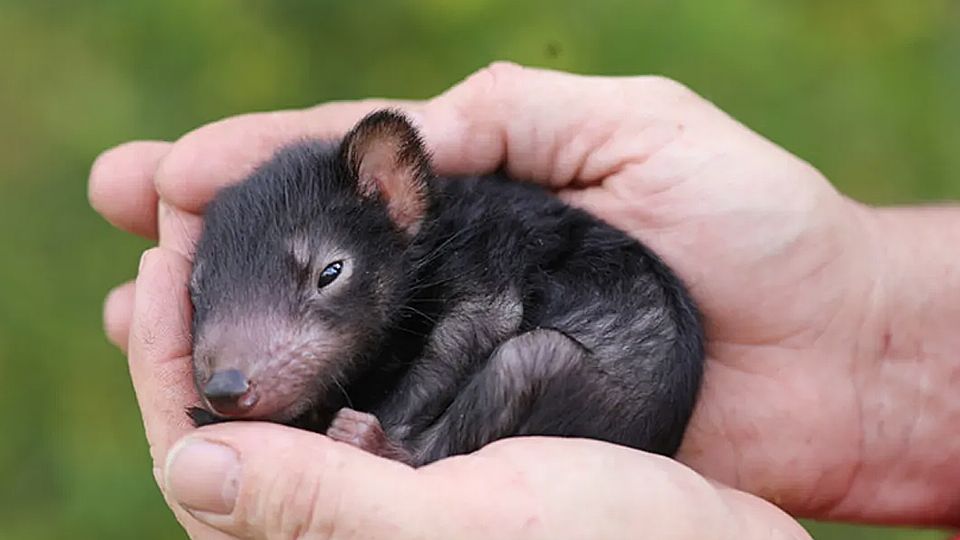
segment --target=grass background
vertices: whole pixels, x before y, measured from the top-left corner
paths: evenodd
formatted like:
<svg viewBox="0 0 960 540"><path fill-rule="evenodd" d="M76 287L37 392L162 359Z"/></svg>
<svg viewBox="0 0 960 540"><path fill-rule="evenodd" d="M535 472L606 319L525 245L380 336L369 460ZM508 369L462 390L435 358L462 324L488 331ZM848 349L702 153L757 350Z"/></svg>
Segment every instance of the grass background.
<svg viewBox="0 0 960 540"><path fill-rule="evenodd" d="M101 538L182 538L153 485L144 440L123 358L101 338L101 298L111 286L134 275L138 254L148 244L111 229L86 206L85 185L89 165L100 150L130 139L172 139L201 124L241 112L307 106L324 100L367 96L424 97L437 93L494 58L589 73L616 74L661 73L681 80L763 134L815 164L846 193L873 204L904 203L960 197L960 4L946 0L804 1L775 0L685 1L415 1L379 2L193 0L68 2L0 0L0 365L0 536L6 539ZM944 533L808 524L817 539L935 539Z"/></svg>

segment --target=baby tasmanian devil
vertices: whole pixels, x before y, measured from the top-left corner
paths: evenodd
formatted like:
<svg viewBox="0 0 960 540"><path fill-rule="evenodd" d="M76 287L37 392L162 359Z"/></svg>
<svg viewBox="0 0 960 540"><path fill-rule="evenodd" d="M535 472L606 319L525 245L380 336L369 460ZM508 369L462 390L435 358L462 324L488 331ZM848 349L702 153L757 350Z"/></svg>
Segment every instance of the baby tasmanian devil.
<svg viewBox="0 0 960 540"><path fill-rule="evenodd" d="M543 188L493 175L474 178L437 178L417 133L401 114L384 110L365 117L341 142L307 142L284 149L239 184L223 189L208 207L191 278L195 382L206 406L189 411L197 425L227 420L262 419L310 429L377 454L418 466L451 455L471 452L494 440L521 434L594 438L671 456L677 450L697 397L703 366L703 337L697 310L677 277L650 251L625 233L564 204Z"/></svg>

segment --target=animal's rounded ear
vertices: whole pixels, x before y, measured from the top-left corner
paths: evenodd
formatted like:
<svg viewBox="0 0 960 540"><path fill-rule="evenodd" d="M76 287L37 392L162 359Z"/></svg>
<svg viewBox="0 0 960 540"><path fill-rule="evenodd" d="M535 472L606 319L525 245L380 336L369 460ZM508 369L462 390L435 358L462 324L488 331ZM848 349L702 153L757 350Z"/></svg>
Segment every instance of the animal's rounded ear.
<svg viewBox="0 0 960 540"><path fill-rule="evenodd" d="M356 180L361 195L368 197L380 197L386 205L390 217L399 228L410 235L415 234L427 211L428 201L427 183L432 175L429 157L415 128L401 113L390 110L382 110L370 114L361 120L344 138L341 148L341 157Z"/></svg>

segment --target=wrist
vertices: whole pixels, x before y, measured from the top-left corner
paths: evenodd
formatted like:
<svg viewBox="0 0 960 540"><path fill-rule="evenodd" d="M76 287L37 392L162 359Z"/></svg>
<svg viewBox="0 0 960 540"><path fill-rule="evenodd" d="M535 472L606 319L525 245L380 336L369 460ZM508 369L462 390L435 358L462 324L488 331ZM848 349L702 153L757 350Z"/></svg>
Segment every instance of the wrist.
<svg viewBox="0 0 960 540"><path fill-rule="evenodd" d="M862 353L853 376L858 389L862 432L860 473L848 497L894 511L885 513L884 520L910 522L945 523L959 519L954 514L960 506L960 448L960 401L955 386L960 380L960 207L943 207L864 209L873 260L875 285L866 341L859 345Z"/></svg>
<svg viewBox="0 0 960 540"><path fill-rule="evenodd" d="M886 208L873 210L875 221L875 243L881 251L880 286L883 290L882 321L878 359L883 362L917 362L928 368L960 368L960 207L932 206L920 208ZM938 382L947 387L949 379Z"/></svg>

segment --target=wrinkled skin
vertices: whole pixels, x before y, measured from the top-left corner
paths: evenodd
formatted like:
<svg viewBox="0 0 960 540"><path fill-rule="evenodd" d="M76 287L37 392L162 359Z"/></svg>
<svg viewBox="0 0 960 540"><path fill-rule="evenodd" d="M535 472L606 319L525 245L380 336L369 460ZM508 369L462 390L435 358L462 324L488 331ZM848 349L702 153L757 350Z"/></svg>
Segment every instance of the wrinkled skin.
<svg viewBox="0 0 960 540"><path fill-rule="evenodd" d="M618 537L642 530L652 537L719 538L805 537L798 525L754 493L797 515L888 522L949 523L960 506L957 466L939 465L936 457L960 446L952 431L960 412L935 384L904 384L884 363L892 354L905 358L912 343L889 332L896 313L893 268L902 270L901 252L883 247L897 239L889 217L844 198L814 168L763 139L677 83L657 77L587 78L497 63L425 103L372 101L328 104L305 110L241 116L202 127L174 143L132 142L101 155L91 174L91 203L116 226L160 241L160 248L147 252L136 284L115 289L104 308L108 336L127 351L160 485L185 528L195 537L278 537L306 531L328 539L362 529L368 538L525 537L577 537L570 519L604 526L594 537ZM503 166L514 176L553 186L568 200L633 233L659 253L685 279L708 319L708 364L705 390L679 456L686 466L612 446L581 441L513 440L415 471L313 435L264 424L218 425L192 432L181 412L196 399L190 380L186 288L191 243L197 236L202 208L220 186L240 178L281 143L298 137L341 134L366 112L386 105L400 106L418 120L441 174L484 172ZM185 435L227 444L244 456L239 497L231 514L214 516L185 510L176 462L160 477L171 446ZM934 345L908 372L928 382L957 377L956 362L937 362ZM293 495L292 476L317 485L306 501ZM451 510L438 518L431 510L439 499ZM924 429L917 428L917 410L926 412Z"/></svg>

